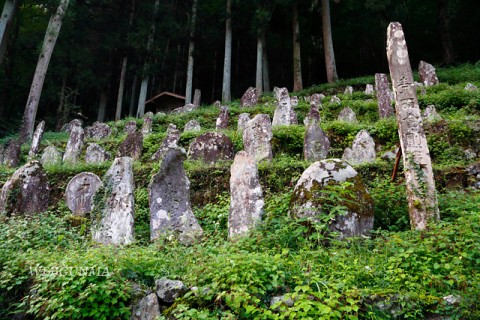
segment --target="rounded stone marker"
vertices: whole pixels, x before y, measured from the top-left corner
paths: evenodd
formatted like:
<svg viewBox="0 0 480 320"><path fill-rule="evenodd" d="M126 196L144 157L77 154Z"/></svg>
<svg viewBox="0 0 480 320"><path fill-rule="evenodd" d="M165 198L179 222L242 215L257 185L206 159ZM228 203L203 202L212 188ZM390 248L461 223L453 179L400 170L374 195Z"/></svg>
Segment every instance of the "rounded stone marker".
<svg viewBox="0 0 480 320"><path fill-rule="evenodd" d="M65 197L67 205L74 215L81 216L92 211L93 209L93 198L97 190L101 184L101 179L97 175L88 172L84 172L77 175L71 179L67 186L65 193Z"/></svg>

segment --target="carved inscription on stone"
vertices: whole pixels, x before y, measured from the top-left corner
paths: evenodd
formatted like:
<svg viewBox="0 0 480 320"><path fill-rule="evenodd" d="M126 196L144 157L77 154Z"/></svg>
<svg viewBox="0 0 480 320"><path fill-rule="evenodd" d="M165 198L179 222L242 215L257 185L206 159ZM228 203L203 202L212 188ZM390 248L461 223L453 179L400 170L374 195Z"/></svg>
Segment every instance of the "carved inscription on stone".
<svg viewBox="0 0 480 320"><path fill-rule="evenodd" d="M85 172L79 174L72 178L67 186L65 194L66 201L67 205L73 214L77 215L82 216L86 213L90 213L93 208L93 197L101 183L100 178L96 175L92 173Z"/></svg>

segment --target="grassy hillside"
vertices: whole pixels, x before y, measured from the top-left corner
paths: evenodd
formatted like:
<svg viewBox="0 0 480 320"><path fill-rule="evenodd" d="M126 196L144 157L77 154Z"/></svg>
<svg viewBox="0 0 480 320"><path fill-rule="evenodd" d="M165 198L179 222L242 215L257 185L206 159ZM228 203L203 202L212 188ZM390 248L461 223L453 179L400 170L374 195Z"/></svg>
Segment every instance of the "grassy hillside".
<svg viewBox="0 0 480 320"><path fill-rule="evenodd" d="M480 191L468 188L474 179L465 168L478 161L478 157L469 157L465 150L480 151L480 91L471 92L463 90L468 81L480 87L480 65L466 65L437 71L442 84L427 88L426 95L418 95L421 108L434 103L444 119L424 124L433 161L442 221L429 231L410 231L402 169L394 183L390 181L394 161L382 158L385 152L394 151L399 141L395 119L378 120L376 97L362 94L366 83L373 83L373 77L343 80L338 83L313 87L298 93L300 103L296 110L301 125L310 105L302 98L312 93L323 93L327 96L321 109L321 125L330 139L332 147L329 157L341 157L344 149L350 146L358 130L367 129L374 139L378 150L376 163L355 167L362 175L375 202L375 230L370 237L338 241L324 234L325 224L312 226L289 218L288 210L293 187L302 173L310 164L302 159L304 125L274 128L272 144L275 157L271 164L260 163L259 172L266 203L264 219L260 227L249 236L236 242L228 241L226 227L229 209L229 173L231 160L211 166L187 159L185 166L191 185L191 196L195 214L205 232L203 241L187 248L170 239L149 242L148 182L160 165L149 160L163 139L169 122L182 129L188 120L195 119L201 123L203 131L182 133L180 143L185 149L197 135L213 130L219 110L212 106L206 106L187 114L158 115L153 118L154 132L144 140L144 156L134 164L135 184L135 244L122 247L99 246L90 241L90 220L73 217L66 206L63 195L67 183L75 175L84 171L93 172L102 177L111 164L45 167L52 188L49 210L30 219L20 218L3 219L0 228L0 318L10 319L15 312L33 319L67 319L78 318L101 319L129 319L132 304L139 296L139 288L154 290L154 280L163 277L182 280L188 287L198 287L198 291L191 291L163 310L165 319L356 319L423 318L440 319L439 315L465 319L480 319ZM257 106L247 110L240 108L238 100L229 105L230 127L224 132L232 139L236 151L242 150L242 137L236 132L237 118L241 112L274 114L275 104L273 96L263 96ZM123 128L127 121L136 120L140 128L142 120L127 119L110 124L115 134L98 144L113 154L124 137ZM65 150L68 134L47 132L41 147L53 145ZM339 111L347 105L355 111L360 122L353 124L336 121ZM291 306L279 303L270 307L270 298L281 295L292 300ZM1 167L0 172L1 185L5 182L14 170ZM79 274L85 267L103 271L103 276ZM352 85L356 91L351 95L342 95L346 85ZM328 103L334 93L343 101L338 105ZM333 188L330 196L335 200L343 195ZM24 146L22 164L29 149ZM449 295L458 299L450 304Z"/></svg>

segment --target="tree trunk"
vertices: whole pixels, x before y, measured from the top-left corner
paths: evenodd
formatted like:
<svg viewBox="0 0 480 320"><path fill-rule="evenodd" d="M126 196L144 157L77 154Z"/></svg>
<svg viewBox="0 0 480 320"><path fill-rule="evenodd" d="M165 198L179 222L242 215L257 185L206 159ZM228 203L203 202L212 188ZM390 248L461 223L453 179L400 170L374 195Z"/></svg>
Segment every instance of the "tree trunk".
<svg viewBox="0 0 480 320"><path fill-rule="evenodd" d="M179 66L179 61L181 54L181 44L179 43L177 47L177 52L175 66L175 70L173 80L172 92L175 93L177 88L177 82Z"/></svg>
<svg viewBox="0 0 480 320"><path fill-rule="evenodd" d="M211 101L214 101L215 99L215 89L216 83L217 65L217 58L218 54L216 50L214 52L213 64L212 81L212 86Z"/></svg>
<svg viewBox="0 0 480 320"><path fill-rule="evenodd" d="M256 75L256 89L260 95L263 91L263 47L262 38L260 34L257 39L257 54Z"/></svg>
<svg viewBox="0 0 480 320"><path fill-rule="evenodd" d="M125 78L128 60L128 58L126 55L123 59L120 78L119 87L118 92L116 109L115 120L116 121L121 119L122 108L123 102L123 98L125 82Z"/></svg>
<svg viewBox="0 0 480 320"><path fill-rule="evenodd" d="M322 0L322 18L323 38L324 46L325 60L327 76L327 81L330 83L336 82L338 80L338 76L336 68L331 28L330 11L330 7L329 0Z"/></svg>
<svg viewBox="0 0 480 320"><path fill-rule="evenodd" d="M0 17L0 65L2 64L5 54L7 46L9 30L12 24L13 18L15 14L16 10L18 6L19 0L6 0L2 13Z"/></svg>
<svg viewBox="0 0 480 320"><path fill-rule="evenodd" d="M262 37L263 60L263 86L264 92L270 92L270 82L269 77L268 58L266 41L265 32L263 32Z"/></svg>
<svg viewBox="0 0 480 320"><path fill-rule="evenodd" d="M446 64L451 64L455 62L453 47L450 35L449 28L448 2L449 0L438 0L438 29L440 36L442 44L443 58L443 62Z"/></svg>
<svg viewBox="0 0 480 320"><path fill-rule="evenodd" d="M51 57L62 25L62 21L68 6L70 0L61 0L56 12L56 13L51 16L44 39L43 45L37 65L31 87L24 114L22 126L20 132L20 142L23 143L32 136L33 132L36 115L41 94L45 78L49 63Z"/></svg>
<svg viewBox="0 0 480 320"><path fill-rule="evenodd" d="M303 90L302 76L301 63L300 38L300 32L298 16L298 1L293 2L292 14L293 36L293 60L294 82L293 91L298 91Z"/></svg>
<svg viewBox="0 0 480 320"><path fill-rule="evenodd" d="M230 89L231 81L231 69L232 47L232 31L231 12L232 0L227 0L226 14L227 14L226 24L225 45L224 68L223 74L222 97L223 102L231 102L231 87Z"/></svg>
<svg viewBox="0 0 480 320"><path fill-rule="evenodd" d="M103 88L101 93L99 105L99 109L97 119L98 122L104 122L105 120L106 109L108 97L107 89Z"/></svg>
<svg viewBox="0 0 480 320"><path fill-rule="evenodd" d="M129 116L133 116L134 112L135 102L136 94L136 90L138 79L138 75L136 74L135 73L133 82L132 84L130 101L129 114Z"/></svg>
<svg viewBox="0 0 480 320"><path fill-rule="evenodd" d="M60 131L62 127L66 120L66 116L67 114L65 106L65 96L67 80L67 74L65 73L62 80L62 86L59 99L59 104L57 108L57 116L56 131Z"/></svg>
<svg viewBox="0 0 480 320"><path fill-rule="evenodd" d="M160 0L156 0L155 2L153 15L147 47L147 56L145 62L143 71L143 75L137 111L137 117L143 117L145 110L145 104L147 93L149 77L147 74L149 67L149 62L153 44L156 28L156 17L158 13L160 4Z"/></svg>
<svg viewBox="0 0 480 320"><path fill-rule="evenodd" d="M185 103L188 104L192 102L193 80L194 55L195 39L194 40L195 33L195 29L197 9L197 4L198 0L193 0L192 9L191 23L190 28L190 34L188 54L187 80L186 83L186 92L185 96L186 98Z"/></svg>

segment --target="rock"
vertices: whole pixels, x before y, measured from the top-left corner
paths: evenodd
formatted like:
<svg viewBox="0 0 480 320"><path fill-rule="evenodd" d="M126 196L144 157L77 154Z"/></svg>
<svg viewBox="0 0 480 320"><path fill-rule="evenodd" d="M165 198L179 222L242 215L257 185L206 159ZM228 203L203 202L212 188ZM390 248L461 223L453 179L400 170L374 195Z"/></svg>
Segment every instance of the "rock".
<svg viewBox="0 0 480 320"><path fill-rule="evenodd" d="M5 149L5 145L1 144L0 145L0 165L3 165L4 163L4 157Z"/></svg>
<svg viewBox="0 0 480 320"><path fill-rule="evenodd" d="M44 166L50 166L61 165L62 163L62 154L56 147L52 146L47 146L44 150L41 157L41 164Z"/></svg>
<svg viewBox="0 0 480 320"><path fill-rule="evenodd" d="M257 163L264 160L271 161L273 157L271 143L271 139L273 138L272 129L269 116L265 114L260 114L255 116L252 120L248 121L243 133L243 141L244 149L248 154L254 158Z"/></svg>
<svg viewBox="0 0 480 320"><path fill-rule="evenodd" d="M320 93L321 94L315 93L310 98L310 102L312 102L316 104L317 106L321 105L326 96L325 95Z"/></svg>
<svg viewBox="0 0 480 320"><path fill-rule="evenodd" d="M68 123L63 126L61 130L62 131L69 133L70 133L73 127L82 127L83 125L83 121L80 119L73 119Z"/></svg>
<svg viewBox="0 0 480 320"><path fill-rule="evenodd" d="M250 121L250 114L248 113L243 113L239 115L237 125L237 132L242 134L245 128L248 121Z"/></svg>
<svg viewBox="0 0 480 320"><path fill-rule="evenodd" d="M366 84L366 88L364 92L365 95L370 95L374 94L374 88L372 84Z"/></svg>
<svg viewBox="0 0 480 320"><path fill-rule="evenodd" d="M275 110L273 119L272 126L287 125L287 126L291 124L292 115L291 112L292 108L291 106L291 102L287 88L276 88L275 86L274 90L277 101L277 105Z"/></svg>
<svg viewBox="0 0 480 320"><path fill-rule="evenodd" d="M340 233L339 238L341 239L354 236L367 235L373 228L374 216L373 201L364 184L361 178L353 168L345 162L339 159L328 159L313 163L309 168L307 168L298 181L295 187L291 202L291 210L293 218L307 218L317 222L322 222L321 216L329 213L331 206L344 206L347 214L335 216L328 226L330 231L336 231ZM341 201L336 200L332 203L327 202L333 186L338 185L344 182L349 182Z"/></svg>
<svg viewBox="0 0 480 320"><path fill-rule="evenodd" d="M195 108L199 108L201 103L201 90L197 89L195 89L194 93L193 104Z"/></svg>
<svg viewBox="0 0 480 320"><path fill-rule="evenodd" d="M128 244L134 241L134 184L132 164L133 160L128 157L115 158L112 165L104 176L102 185L97 191L97 195L94 199L94 209L91 215L92 221L92 235L93 241L104 244L113 244L115 245Z"/></svg>
<svg viewBox="0 0 480 320"><path fill-rule="evenodd" d="M241 98L241 107L252 107L258 104L258 100L260 96L257 89L253 87L249 87L246 91Z"/></svg>
<svg viewBox="0 0 480 320"><path fill-rule="evenodd" d="M82 127L78 125L81 122L74 122L70 129L70 135L63 158L63 163L69 163L74 164L78 162L80 158L80 153L81 155L84 139L84 131Z"/></svg>
<svg viewBox="0 0 480 320"><path fill-rule="evenodd" d="M341 100L335 95L333 95L330 100L330 103L335 104L341 104Z"/></svg>
<svg viewBox="0 0 480 320"><path fill-rule="evenodd" d="M32 159L37 155L44 132L45 126L45 121L41 121L38 125L33 136L31 147L28 155L29 159Z"/></svg>
<svg viewBox="0 0 480 320"><path fill-rule="evenodd" d="M426 89L424 84L422 83L417 82L415 81L414 83L416 90L420 89L420 94L422 95L426 95Z"/></svg>
<svg viewBox="0 0 480 320"><path fill-rule="evenodd" d="M136 121L132 120L133 121L128 121L125 125L124 132L128 135L136 132L137 130L137 126Z"/></svg>
<svg viewBox="0 0 480 320"><path fill-rule="evenodd" d="M471 149L468 149L464 150L464 157L465 159L471 161L469 160L474 160L477 156L477 154Z"/></svg>
<svg viewBox="0 0 480 320"><path fill-rule="evenodd" d="M356 136L355 140L353 142L352 148L346 148L343 155L342 159L352 165L357 165L361 164L374 162L376 157L375 145L374 141L366 130L361 130Z"/></svg>
<svg viewBox="0 0 480 320"><path fill-rule="evenodd" d="M426 86L430 86L435 85L439 83L439 80L436 74L436 70L435 70L434 66L424 61L420 61L418 69L420 79L422 83Z"/></svg>
<svg viewBox="0 0 480 320"><path fill-rule="evenodd" d="M96 121L98 122L94 122L92 126L85 128L85 134L87 138L95 139L96 140L100 140L108 137L111 135L112 131L109 125Z"/></svg>
<svg viewBox="0 0 480 320"><path fill-rule="evenodd" d="M151 158L153 160L157 161L163 158L168 150L170 148L174 148L178 146L178 142L180 138L180 132L176 127L174 124L169 124L169 125L167 129L167 135L165 139L163 140L161 145L159 149Z"/></svg>
<svg viewBox="0 0 480 320"><path fill-rule="evenodd" d="M201 131L201 127L199 122L196 120L189 120L191 121L187 122L184 128L184 132L190 132L190 131L194 132Z"/></svg>
<svg viewBox="0 0 480 320"><path fill-rule="evenodd" d="M99 164L109 160L111 155L107 152L99 145L95 143L89 143L89 144L86 151L85 158L85 162L88 163L95 164Z"/></svg>
<svg viewBox="0 0 480 320"><path fill-rule="evenodd" d="M298 124L298 120L296 112L292 109L290 111L290 123L291 125L295 125Z"/></svg>
<svg viewBox="0 0 480 320"><path fill-rule="evenodd" d="M173 113L187 113L192 111L196 109L196 106L194 104L190 103L182 107L174 109L172 112Z"/></svg>
<svg viewBox="0 0 480 320"><path fill-rule="evenodd" d="M442 118L438 113L436 110L436 109L435 105L428 105L422 114L422 117L424 121L429 122L435 122L443 119Z"/></svg>
<svg viewBox="0 0 480 320"><path fill-rule="evenodd" d="M157 295L161 302L168 304L172 304L177 298L183 295L188 291L186 287L182 281L165 279L161 279L155 281Z"/></svg>
<svg viewBox="0 0 480 320"><path fill-rule="evenodd" d="M101 182L100 178L96 175L92 173L88 172L83 172L73 177L68 184L65 193L65 198L67 206L71 210L74 215L81 216L83 217L86 213L90 213L93 208L93 198L96 192L100 186Z"/></svg>
<svg viewBox="0 0 480 320"><path fill-rule="evenodd" d="M283 305L287 307L291 307L294 306L295 301L291 298L286 296L287 295L283 295L281 296L275 296L270 299L270 308L271 308L276 305L279 304L279 308L278 306L275 310L277 312L281 311L280 310L280 305Z"/></svg>
<svg viewBox="0 0 480 320"><path fill-rule="evenodd" d="M392 102L392 93L389 88L388 78L386 74L376 73L375 76L375 88L377 95L378 109L379 117L380 119L389 117L393 115L394 111L391 104Z"/></svg>
<svg viewBox="0 0 480 320"><path fill-rule="evenodd" d="M142 298L138 303L133 306L131 320L153 320L161 317L160 307L157 296L154 292Z"/></svg>
<svg viewBox="0 0 480 320"><path fill-rule="evenodd" d="M307 161L317 161L325 159L328 155L330 148L330 142L328 137L319 125L318 122L312 122L307 128L304 139L304 147L303 151L304 155L304 159Z"/></svg>
<svg viewBox="0 0 480 320"><path fill-rule="evenodd" d="M228 113L228 107L224 106L221 106L220 109L220 113L216 121L216 130L218 130L227 129L228 127L229 116Z"/></svg>
<svg viewBox="0 0 480 320"><path fill-rule="evenodd" d="M143 134L140 132L135 132L127 135L124 141L120 144L118 148L117 157L129 157L133 159L133 160L137 160L141 158L143 149Z"/></svg>
<svg viewBox="0 0 480 320"><path fill-rule="evenodd" d="M387 160L395 160L397 155L398 149L397 147L397 150L393 151L388 151L384 153L381 157L382 159Z"/></svg>
<svg viewBox="0 0 480 320"><path fill-rule="evenodd" d="M469 91L476 91L477 89L478 88L474 85L470 83L467 83L464 89L464 90Z"/></svg>
<svg viewBox="0 0 480 320"><path fill-rule="evenodd" d="M217 101L214 102L213 106L218 109L220 109L221 105L221 102L217 100Z"/></svg>
<svg viewBox="0 0 480 320"><path fill-rule="evenodd" d="M299 100L297 96L294 96L290 98L291 102L291 104L292 108L297 107L299 102Z"/></svg>
<svg viewBox="0 0 480 320"><path fill-rule="evenodd" d="M170 148L163 159L158 173L152 177L149 188L150 223L151 241L162 236L168 236L172 234L178 235L179 241L185 245L189 245L202 236L203 231L193 213L190 202L190 183L186 175L183 164L186 157L185 150L177 148Z"/></svg>
<svg viewBox="0 0 480 320"><path fill-rule="evenodd" d="M3 161L4 165L10 168L15 168L19 165L20 161L21 153L21 143L16 139L12 139L7 142L4 152L4 157Z"/></svg>
<svg viewBox="0 0 480 320"><path fill-rule="evenodd" d="M346 107L342 109L338 116L337 120L340 121L355 123L359 122L357 121L355 112L350 108L348 107Z"/></svg>
<svg viewBox="0 0 480 320"><path fill-rule="evenodd" d="M447 305L452 306L459 305L461 301L461 298L457 296L452 295L448 295L444 297L443 298L443 299Z"/></svg>
<svg viewBox="0 0 480 320"><path fill-rule="evenodd" d="M351 86L347 86L344 91L344 94L347 95L352 95L353 93L353 87Z"/></svg>
<svg viewBox="0 0 480 320"><path fill-rule="evenodd" d="M39 161L34 160L24 165L14 172L10 179L6 181L1 190L0 195L0 213L7 216L22 215L30 216L33 214L45 211L48 207L50 189L46 173L44 171L42 166Z"/></svg>
<svg viewBox="0 0 480 320"><path fill-rule="evenodd" d="M260 186L258 171L254 158L244 151L240 151L235 157L234 163L231 167L230 186L231 201L228 222L228 229L230 238L247 235L261 220L263 214L264 202L261 185Z"/></svg>
<svg viewBox="0 0 480 320"><path fill-rule="evenodd" d="M201 160L206 163L213 164L221 160L232 160L234 155L234 150L232 141L225 134L217 132L208 132L198 137L190 144L188 154L189 158L193 160Z"/></svg>
<svg viewBox="0 0 480 320"><path fill-rule="evenodd" d="M141 131L144 136L150 134L152 131L153 113L151 112L149 112L144 115L143 120L142 130Z"/></svg>

